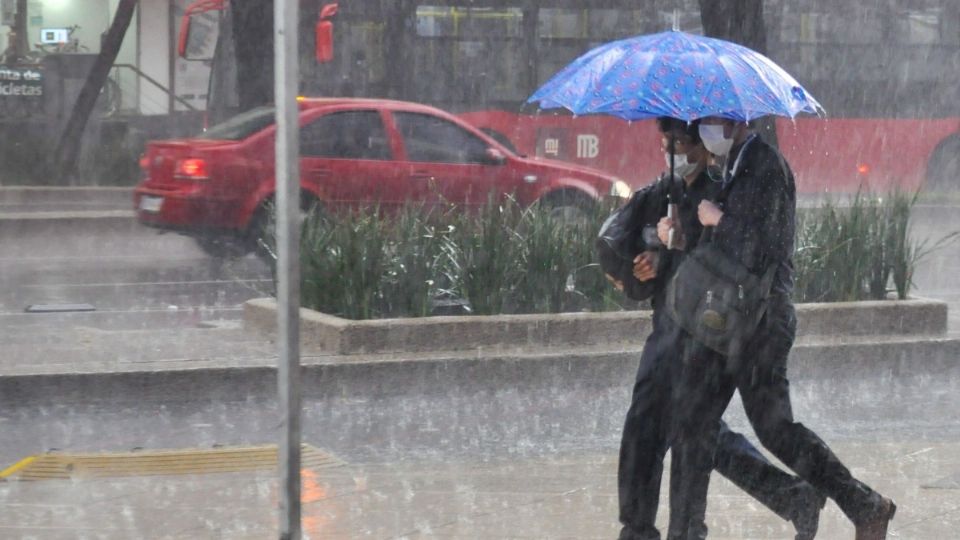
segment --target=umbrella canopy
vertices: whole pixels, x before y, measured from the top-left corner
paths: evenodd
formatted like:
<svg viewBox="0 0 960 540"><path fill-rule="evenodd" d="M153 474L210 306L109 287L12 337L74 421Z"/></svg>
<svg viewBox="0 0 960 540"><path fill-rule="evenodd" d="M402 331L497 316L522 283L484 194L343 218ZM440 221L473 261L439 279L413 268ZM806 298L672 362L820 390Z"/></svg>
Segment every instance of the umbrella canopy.
<svg viewBox="0 0 960 540"><path fill-rule="evenodd" d="M821 114L824 109L792 76L768 58L750 49L727 41L675 31L669 31L612 42L592 49L563 69L529 98L528 103L539 102L541 108L565 108L576 114L608 114L630 120L667 116L687 120L716 116L746 121L767 115L793 117L801 112Z"/></svg>

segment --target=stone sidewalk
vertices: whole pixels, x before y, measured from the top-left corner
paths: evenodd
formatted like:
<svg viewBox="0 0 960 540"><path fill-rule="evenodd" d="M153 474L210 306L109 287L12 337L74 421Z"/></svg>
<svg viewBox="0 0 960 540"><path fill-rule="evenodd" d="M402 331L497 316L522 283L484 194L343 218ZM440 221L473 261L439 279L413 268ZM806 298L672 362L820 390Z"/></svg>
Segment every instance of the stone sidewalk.
<svg viewBox="0 0 960 540"><path fill-rule="evenodd" d="M505 459L483 462L452 462L348 463L335 469L304 470L303 485L304 539L608 539L616 538L616 456L601 454L582 454L533 459ZM46 540L75 539L276 539L277 483L269 471L250 473L0 483L0 538ZM860 478L896 500L899 508L888 538L937 540L956 538L960 522L960 443L847 443L834 448ZM714 475L710 491L708 521L713 539L793 539L793 529L721 477ZM821 519L820 539L850 539L854 531L833 503L828 503ZM661 504L660 523L666 520L667 508Z"/></svg>

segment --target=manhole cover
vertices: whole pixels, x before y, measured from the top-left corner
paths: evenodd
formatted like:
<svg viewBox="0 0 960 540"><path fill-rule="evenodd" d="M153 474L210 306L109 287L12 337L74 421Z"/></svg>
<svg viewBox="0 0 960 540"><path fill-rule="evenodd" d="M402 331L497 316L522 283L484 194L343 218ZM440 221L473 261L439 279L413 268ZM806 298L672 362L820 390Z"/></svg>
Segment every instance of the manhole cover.
<svg viewBox="0 0 960 540"><path fill-rule="evenodd" d="M28 457L0 472L0 480L30 481L81 478L104 478L129 476L190 475L240 472L272 469L277 467L277 445L244 447L221 447L209 449L188 449L144 450L116 453L78 453L54 452ZM302 467L317 470L345 465L339 458L304 443L301 456Z"/></svg>
<svg viewBox="0 0 960 540"><path fill-rule="evenodd" d="M28 306L24 311L28 313L53 313L76 312L83 312L96 311L95 307L89 304L81 303L83 304L35 304Z"/></svg>

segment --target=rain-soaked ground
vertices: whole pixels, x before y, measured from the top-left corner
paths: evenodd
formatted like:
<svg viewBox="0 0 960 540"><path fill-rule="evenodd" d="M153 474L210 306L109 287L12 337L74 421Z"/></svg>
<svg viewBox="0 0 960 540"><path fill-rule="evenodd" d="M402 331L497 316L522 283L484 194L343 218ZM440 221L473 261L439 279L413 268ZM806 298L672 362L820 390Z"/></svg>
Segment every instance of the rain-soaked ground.
<svg viewBox="0 0 960 540"><path fill-rule="evenodd" d="M616 532L616 448L629 388L580 388L558 396L545 384L529 381L527 394L510 389L461 395L435 391L414 400L394 392L331 396L305 388L303 440L343 458L345 466L312 477L311 491L305 487L305 527L313 538L612 538ZM205 257L189 240L117 222L19 225L0 224L0 335L5 343L55 351L56 339L106 331L125 354L177 346L178 336L205 331L225 340L252 339L239 328L240 303L270 290L268 270L253 257L222 264ZM901 507L892 536L899 538L952 538L960 526L960 392L960 366L929 371L918 358L917 370L865 372L854 380L806 373L792 384L796 416L832 444L858 475L898 499ZM0 538L266 538L274 526L275 485L269 473L0 484ZM279 429L271 389L211 399L196 387L162 397L100 396L59 401L55 391L4 405L1 414L0 466L49 450L89 451L261 444L276 441ZM714 538L787 538L789 528L721 479L712 483L710 519ZM931 255L917 273L918 294L947 300L958 312L960 244ZM960 218L954 207L919 208L916 231L939 233L960 228ZM90 302L97 312L47 315L23 313L27 304ZM822 538L850 537L852 533L834 506L828 506ZM733 427L749 433L737 398L727 415ZM252 356L270 356L270 344L251 341ZM951 334L958 333L957 316L951 315ZM236 342L224 348L241 355Z"/></svg>

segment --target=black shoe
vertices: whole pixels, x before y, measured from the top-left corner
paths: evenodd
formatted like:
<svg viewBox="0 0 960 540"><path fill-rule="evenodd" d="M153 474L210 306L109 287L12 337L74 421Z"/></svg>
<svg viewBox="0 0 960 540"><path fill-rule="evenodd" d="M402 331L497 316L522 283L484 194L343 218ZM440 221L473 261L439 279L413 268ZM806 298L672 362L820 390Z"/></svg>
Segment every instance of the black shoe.
<svg viewBox="0 0 960 540"><path fill-rule="evenodd" d="M626 526L623 526L617 540L660 540L661 538L659 531L652 527L644 533L639 533Z"/></svg>
<svg viewBox="0 0 960 540"><path fill-rule="evenodd" d="M794 525L796 532L795 540L813 540L817 533L821 509L825 506L826 497L808 484L804 484L797 492L793 499L793 515L790 520Z"/></svg>
<svg viewBox="0 0 960 540"><path fill-rule="evenodd" d="M882 540L886 539L889 522L893 519L897 508L892 500L882 497L878 507L869 518L856 525L856 529L855 540Z"/></svg>

